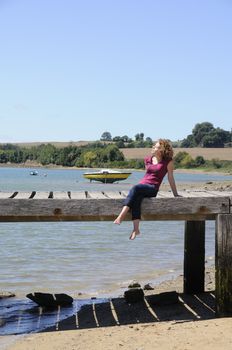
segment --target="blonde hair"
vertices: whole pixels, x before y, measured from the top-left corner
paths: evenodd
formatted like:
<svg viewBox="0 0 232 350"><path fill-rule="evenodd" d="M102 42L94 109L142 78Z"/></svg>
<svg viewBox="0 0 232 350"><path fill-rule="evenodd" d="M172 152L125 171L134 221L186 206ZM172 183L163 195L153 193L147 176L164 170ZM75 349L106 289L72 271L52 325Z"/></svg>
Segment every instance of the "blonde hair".
<svg viewBox="0 0 232 350"><path fill-rule="evenodd" d="M166 139L158 139L159 145L160 143L160 150L162 154L162 158L165 160L171 160L173 158L174 152L170 140Z"/></svg>

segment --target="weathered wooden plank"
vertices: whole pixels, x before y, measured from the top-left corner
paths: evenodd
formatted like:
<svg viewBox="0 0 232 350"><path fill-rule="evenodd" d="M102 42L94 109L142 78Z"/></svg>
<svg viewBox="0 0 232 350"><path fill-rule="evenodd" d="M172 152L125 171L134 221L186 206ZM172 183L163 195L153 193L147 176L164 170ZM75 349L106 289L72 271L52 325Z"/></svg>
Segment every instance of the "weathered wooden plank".
<svg viewBox="0 0 232 350"><path fill-rule="evenodd" d="M170 192L164 191L159 191L157 195L157 198L172 198L173 196L174 195Z"/></svg>
<svg viewBox="0 0 232 350"><path fill-rule="evenodd" d="M186 198L199 197L199 194L198 197L195 193L194 191L192 197L191 194L193 192L189 191L188 192L184 190L178 190L178 194L181 196Z"/></svg>
<svg viewBox="0 0 232 350"><path fill-rule="evenodd" d="M178 190L178 194L186 198L191 198L189 197L197 198L202 196L202 194L200 195L195 192L197 191L185 190Z"/></svg>
<svg viewBox="0 0 232 350"><path fill-rule="evenodd" d="M36 221L40 220L49 221L63 220L90 221L113 220L120 211L123 205L124 198L117 199L104 198L106 199L93 199L89 198L83 199L73 199L73 193L71 193L71 199L41 199L37 200L33 199L0 199L0 221ZM145 220L196 220L215 219L216 215L220 213L229 213L229 199L225 197L216 198L212 197L206 198L176 198L160 198L144 199L142 206L142 218ZM127 219L132 218L128 214Z"/></svg>
<svg viewBox="0 0 232 350"><path fill-rule="evenodd" d="M11 198L14 192L1 192L0 190L0 199L2 199Z"/></svg>
<svg viewBox="0 0 232 350"><path fill-rule="evenodd" d="M165 198L167 196L164 195L160 192L159 191L156 197L159 198Z"/></svg>
<svg viewBox="0 0 232 350"><path fill-rule="evenodd" d="M191 294L199 293L204 292L204 287L205 265L205 221L185 221L185 232L184 255L184 293Z"/></svg>
<svg viewBox="0 0 232 350"><path fill-rule="evenodd" d="M194 197L199 197L199 195L196 195L195 192L192 192L184 190L178 190L178 194L182 197L187 197L185 198ZM173 198L174 196L171 191L167 192L168 191L159 191L157 197L157 198L161 197L162 198ZM192 196L189 194L192 193Z"/></svg>
<svg viewBox="0 0 232 350"><path fill-rule="evenodd" d="M144 199L142 205L142 211L144 218L148 219L149 215L166 214L180 214L197 214L205 216L209 215L214 215L220 213L229 213L229 199L225 197L215 198L214 197L188 198L172 197L174 198L164 198Z"/></svg>
<svg viewBox="0 0 232 350"><path fill-rule="evenodd" d="M221 317L228 316L232 316L232 287L231 289L232 281L232 214L221 214L217 216L216 225L216 240L215 263L216 267L215 282L216 311L216 315Z"/></svg>
<svg viewBox="0 0 232 350"><path fill-rule="evenodd" d="M199 191L198 194L198 196L211 197L218 197L220 196L216 195L210 191Z"/></svg>
<svg viewBox="0 0 232 350"><path fill-rule="evenodd" d="M49 195L50 192L46 191L48 192L42 191L36 191L35 195L34 195L33 199L48 199Z"/></svg>
<svg viewBox="0 0 232 350"><path fill-rule="evenodd" d="M108 198L104 195L105 194L99 191L88 191L87 194L87 198L98 199L104 199Z"/></svg>
<svg viewBox="0 0 232 350"><path fill-rule="evenodd" d="M192 191L187 192L186 190L178 190L178 195L182 197L188 198L193 197L200 197L198 194L197 196L195 192L190 192ZM168 191L159 191L157 197L158 198L173 198L174 196L172 192L170 191L166 192ZM193 194L191 197L191 193Z"/></svg>
<svg viewBox="0 0 232 350"><path fill-rule="evenodd" d="M218 192L219 196L225 196L225 195L229 197L232 197L232 192L230 191L231 192L225 191L212 191L210 192L214 192L214 194L218 196L217 194Z"/></svg>
<svg viewBox="0 0 232 350"><path fill-rule="evenodd" d="M70 194L70 198L73 199L79 200L84 199L88 198L87 197L87 191L77 192L72 192L71 190Z"/></svg>
<svg viewBox="0 0 232 350"><path fill-rule="evenodd" d="M54 191L53 194L53 199L69 199L69 193L66 191Z"/></svg>
<svg viewBox="0 0 232 350"><path fill-rule="evenodd" d="M114 191L105 191L103 192L106 197L112 199L120 199L124 198L121 193L122 192Z"/></svg>
<svg viewBox="0 0 232 350"><path fill-rule="evenodd" d="M202 191L200 191L186 190L185 193L186 193L186 197L190 198L190 197L194 198L205 197L213 197L206 192Z"/></svg>
<svg viewBox="0 0 232 350"><path fill-rule="evenodd" d="M18 192L16 196L13 198L22 199L28 199L32 197L33 196L32 192Z"/></svg>
<svg viewBox="0 0 232 350"><path fill-rule="evenodd" d="M222 195L222 197L226 195L226 196L230 196L230 194L225 191L215 191L211 190L213 191L209 190L208 192L208 189L206 193L208 193L212 195L217 197L221 197Z"/></svg>
<svg viewBox="0 0 232 350"><path fill-rule="evenodd" d="M127 197L127 196L129 192L130 191L123 191L125 190L121 191L121 194L124 198Z"/></svg>

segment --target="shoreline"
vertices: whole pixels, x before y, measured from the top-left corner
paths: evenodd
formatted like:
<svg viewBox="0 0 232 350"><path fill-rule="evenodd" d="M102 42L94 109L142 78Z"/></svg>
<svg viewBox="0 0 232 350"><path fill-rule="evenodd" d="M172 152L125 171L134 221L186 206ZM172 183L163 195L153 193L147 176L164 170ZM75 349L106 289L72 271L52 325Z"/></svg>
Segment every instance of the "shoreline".
<svg viewBox="0 0 232 350"><path fill-rule="evenodd" d="M23 163L19 164L15 163L8 164L2 163L0 163L0 168L24 168L28 169L35 168L43 169L60 170L83 170L90 169L94 171L96 169L101 169L101 167L92 168L86 167L72 167L56 165L53 164L49 165L42 165L38 163L27 164ZM174 169L174 173L187 174L202 174L217 175L228 176L232 176L232 173L213 170L208 170L198 169L192 168L194 169L175 168L177 169ZM128 171L146 171L143 169L127 168L123 168L123 170ZM116 169L120 169L122 168L118 168Z"/></svg>

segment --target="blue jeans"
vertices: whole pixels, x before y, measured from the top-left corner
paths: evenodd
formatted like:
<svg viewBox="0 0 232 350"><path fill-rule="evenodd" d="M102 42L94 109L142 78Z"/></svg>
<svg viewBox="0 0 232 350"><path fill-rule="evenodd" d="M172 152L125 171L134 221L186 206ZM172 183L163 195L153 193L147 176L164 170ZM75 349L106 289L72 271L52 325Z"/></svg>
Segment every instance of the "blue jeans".
<svg viewBox="0 0 232 350"><path fill-rule="evenodd" d="M141 205L143 198L150 197L156 197L158 190L155 185L145 184L138 184L134 186L133 186L129 192L124 202L124 205L130 207L131 209L132 216L132 220L139 219L141 219Z"/></svg>

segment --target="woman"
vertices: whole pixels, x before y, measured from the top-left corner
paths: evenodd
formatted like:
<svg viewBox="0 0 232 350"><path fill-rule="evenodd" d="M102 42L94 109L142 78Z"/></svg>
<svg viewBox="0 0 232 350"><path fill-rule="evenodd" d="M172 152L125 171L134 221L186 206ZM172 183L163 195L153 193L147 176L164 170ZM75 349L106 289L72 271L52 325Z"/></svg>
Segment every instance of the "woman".
<svg viewBox="0 0 232 350"><path fill-rule="evenodd" d="M132 240L140 233L139 228L141 217L141 205L143 198L148 197L156 197L160 186L165 175L168 173L168 180L172 191L174 196L177 197L179 196L177 192L176 186L173 174L173 151L171 143L165 139L159 139L153 146L151 156L145 157L145 164L146 172L144 176L141 180L137 185L133 186L124 202L122 210L114 222L116 224L120 224L124 219L129 210L131 209L133 224L133 230L129 238Z"/></svg>

